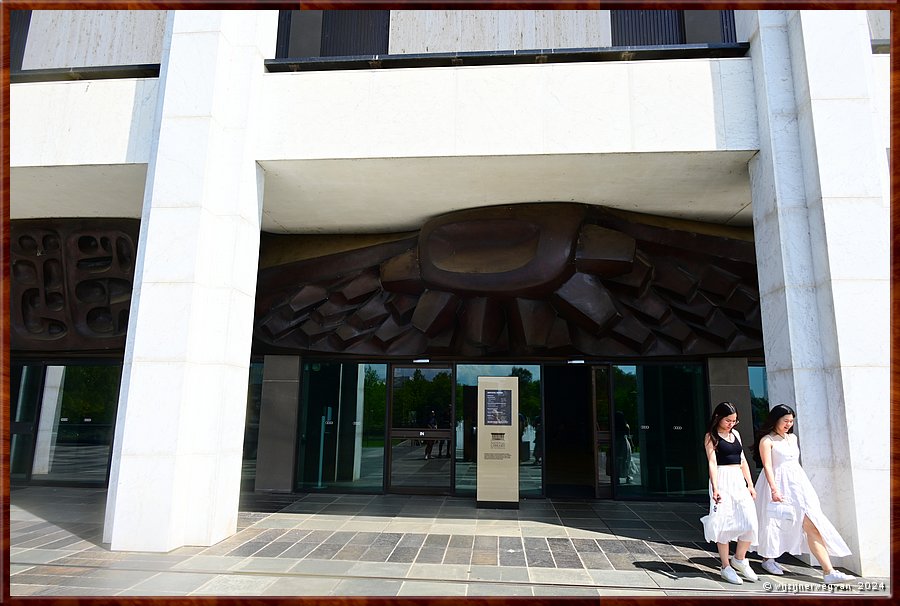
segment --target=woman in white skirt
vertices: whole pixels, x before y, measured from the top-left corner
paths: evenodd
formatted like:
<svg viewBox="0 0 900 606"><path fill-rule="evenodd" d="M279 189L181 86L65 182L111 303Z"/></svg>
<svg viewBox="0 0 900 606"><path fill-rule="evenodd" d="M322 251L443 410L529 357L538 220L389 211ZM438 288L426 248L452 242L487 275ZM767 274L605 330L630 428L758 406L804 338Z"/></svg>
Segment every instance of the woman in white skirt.
<svg viewBox="0 0 900 606"><path fill-rule="evenodd" d="M709 486L711 501L709 514L701 519L706 540L716 543L721 562L720 573L723 579L734 584L744 583L737 573L751 581L759 580L745 557L749 547L757 542L758 523L754 501L756 495L739 435L734 426L738 424L736 407L730 402L720 402L713 411L704 440L710 479ZM734 557L729 561L729 545L730 541L738 541Z"/></svg>
<svg viewBox="0 0 900 606"><path fill-rule="evenodd" d="M783 570L774 559L786 552L796 555L811 553L822 565L825 583L840 583L855 578L834 569L829 556L840 557L850 555L851 551L835 528L823 513L817 495L799 462L800 452L797 438L793 432L795 411L787 405L777 405L770 410L766 421L760 429L757 451L763 471L759 476L756 487L758 494L756 504L759 521L758 554L764 558L763 567L770 574L781 575Z"/></svg>

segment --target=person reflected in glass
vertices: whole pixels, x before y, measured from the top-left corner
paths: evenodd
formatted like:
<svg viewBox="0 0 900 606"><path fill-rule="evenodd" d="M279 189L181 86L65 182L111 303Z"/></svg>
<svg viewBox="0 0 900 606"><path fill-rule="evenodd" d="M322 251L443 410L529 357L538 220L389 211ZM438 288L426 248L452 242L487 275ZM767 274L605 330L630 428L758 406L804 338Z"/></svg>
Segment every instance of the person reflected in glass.
<svg viewBox="0 0 900 606"><path fill-rule="evenodd" d="M426 439L425 444L425 454L424 458L427 460L433 458L432 454L434 446L435 440L433 439ZM427 424L427 428L433 430L437 429L437 421L435 411L431 409Z"/></svg>
<svg viewBox="0 0 900 606"><path fill-rule="evenodd" d="M748 549L757 542L758 524L755 502L756 493L745 456L739 434L734 428L738 423L737 409L731 402L721 402L715 408L709 421L704 443L708 464L710 504L709 513L701 519L705 540L716 543L721 564L720 576L729 583L740 585L744 583L738 574L751 581L759 580L746 557ZM735 554L729 561L729 545L733 541L737 542Z"/></svg>
<svg viewBox="0 0 900 606"><path fill-rule="evenodd" d="M534 422L535 439L534 456L534 465L539 465L542 463L543 453L543 428L541 418L537 417Z"/></svg>
<svg viewBox="0 0 900 606"><path fill-rule="evenodd" d="M800 453L798 439L794 432L795 411L789 406L780 403L771 409L758 434L754 457L763 470L756 484L757 495L756 504L759 523L759 538L757 551L764 559L762 566L769 574L782 575L784 571L775 559L786 552L796 555L811 553L821 565L825 584L845 582L856 578L834 569L830 558L849 556L851 551L838 532L822 511L819 499L799 461Z"/></svg>
<svg viewBox="0 0 900 606"><path fill-rule="evenodd" d="M437 440L439 453L438 454L438 458L447 457L445 458L450 458L451 454L450 449L450 441L445 439ZM446 413L442 415L441 423L448 427L450 426L449 415ZM446 455L443 453L446 448ZM435 425L435 429L438 427Z"/></svg>
<svg viewBox="0 0 900 606"><path fill-rule="evenodd" d="M618 480L630 485L633 479L632 464L633 448L631 434L631 429L626 420L624 412L620 411L616 411L614 417L614 431L616 455L616 471Z"/></svg>

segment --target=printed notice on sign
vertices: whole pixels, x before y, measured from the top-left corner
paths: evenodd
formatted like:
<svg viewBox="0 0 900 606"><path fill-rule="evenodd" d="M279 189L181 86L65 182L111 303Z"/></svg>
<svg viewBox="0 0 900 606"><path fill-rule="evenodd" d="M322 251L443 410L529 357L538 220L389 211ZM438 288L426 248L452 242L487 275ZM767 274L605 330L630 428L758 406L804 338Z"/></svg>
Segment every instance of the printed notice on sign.
<svg viewBox="0 0 900 606"><path fill-rule="evenodd" d="M485 425L503 425L508 426L512 425L512 390L485 390Z"/></svg>

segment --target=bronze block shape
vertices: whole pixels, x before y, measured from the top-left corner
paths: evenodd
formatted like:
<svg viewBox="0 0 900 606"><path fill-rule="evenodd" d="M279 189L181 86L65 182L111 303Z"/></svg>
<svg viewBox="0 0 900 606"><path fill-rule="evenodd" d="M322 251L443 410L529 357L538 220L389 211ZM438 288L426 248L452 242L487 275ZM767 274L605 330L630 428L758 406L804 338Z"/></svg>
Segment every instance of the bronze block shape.
<svg viewBox="0 0 900 606"><path fill-rule="evenodd" d="M366 329L379 326L390 314L384 303L388 295L382 291L378 295L374 296L361 307L350 317L348 322L361 329Z"/></svg>
<svg viewBox="0 0 900 606"><path fill-rule="evenodd" d="M709 265L702 274L700 279L699 286L702 290L707 291L726 299L730 297L740 283L740 277L722 268L715 265Z"/></svg>
<svg viewBox="0 0 900 606"><path fill-rule="evenodd" d="M392 316L385 319L376 332L375 337L384 344L387 344L394 340L409 330L410 326L408 322L403 324L399 324L394 316Z"/></svg>
<svg viewBox="0 0 900 606"><path fill-rule="evenodd" d="M418 252L415 248L387 260L380 265L380 281L384 289L391 292L404 293L412 295L419 295L424 291L425 286L421 278L421 273L419 265Z"/></svg>
<svg viewBox="0 0 900 606"><path fill-rule="evenodd" d="M627 273L617 276L606 278L605 281L627 287L631 291L636 294L642 294L646 289L649 282L653 275L653 269L649 260L638 251L635 255L631 270Z"/></svg>
<svg viewBox="0 0 900 606"><path fill-rule="evenodd" d="M551 332L557 319L557 312L549 302L541 300L516 298L510 305L510 312L509 317L511 336L513 340L521 343L528 349L548 348Z"/></svg>
<svg viewBox="0 0 900 606"><path fill-rule="evenodd" d="M686 301L692 298L697 286L697 281L695 277L677 263L665 258L658 257L653 259L653 265L654 269L652 285L656 288L660 288L675 294L679 298Z"/></svg>
<svg viewBox="0 0 900 606"><path fill-rule="evenodd" d="M389 355L418 355L426 352L428 345L428 339L422 332L417 329L410 327L403 334L387 345L385 352Z"/></svg>
<svg viewBox="0 0 900 606"><path fill-rule="evenodd" d="M463 334L470 343L477 346L489 347L495 344L506 322L502 308L499 302L491 298L480 297L467 300L464 303L461 319Z"/></svg>
<svg viewBox="0 0 900 606"><path fill-rule="evenodd" d="M309 318L309 314L300 314L295 316L290 312L290 308L282 307L277 311L270 314L260 323L260 327L275 340L282 338L287 334L295 329Z"/></svg>
<svg viewBox="0 0 900 606"><path fill-rule="evenodd" d="M637 353L643 353L655 339L650 330L633 316L629 314L624 316L611 328L611 336L625 345L633 351Z"/></svg>
<svg viewBox="0 0 900 606"><path fill-rule="evenodd" d="M387 307L397 321L404 324L409 322L418 302L418 296L405 295L397 293L391 295L387 303Z"/></svg>
<svg viewBox="0 0 900 606"><path fill-rule="evenodd" d="M360 303L364 301L374 293L382 290L378 271L372 270L366 270L333 292L339 293L348 303Z"/></svg>
<svg viewBox="0 0 900 606"><path fill-rule="evenodd" d="M575 259L576 268L580 271L604 277L613 277L623 275L632 271L634 260L636 241L630 236L618 231L594 225L585 225L581 230L578 241Z"/></svg>
<svg viewBox="0 0 900 606"><path fill-rule="evenodd" d="M317 306L327 300L327 291L322 287L318 285L304 285L299 290L288 302L288 306L298 316Z"/></svg>
<svg viewBox="0 0 900 606"><path fill-rule="evenodd" d="M621 318L609 293L596 278L590 275L580 273L575 275L554 293L553 303L562 316L571 321L591 334L599 334Z"/></svg>
<svg viewBox="0 0 900 606"><path fill-rule="evenodd" d="M453 294L441 291L429 290L424 293L420 299L412 318L412 325L429 337L435 336L448 327L454 322L460 298Z"/></svg>

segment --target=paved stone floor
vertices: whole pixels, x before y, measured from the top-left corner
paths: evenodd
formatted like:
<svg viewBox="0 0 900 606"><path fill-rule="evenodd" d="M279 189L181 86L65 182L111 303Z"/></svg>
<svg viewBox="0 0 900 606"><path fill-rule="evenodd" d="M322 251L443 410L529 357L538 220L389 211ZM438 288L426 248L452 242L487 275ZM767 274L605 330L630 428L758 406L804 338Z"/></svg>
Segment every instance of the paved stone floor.
<svg viewBox="0 0 900 606"><path fill-rule="evenodd" d="M93 489L28 487L10 493L10 595L100 595L409 596L553 596L770 594L784 584L783 591L821 593L821 571L788 556L780 560L789 573L782 578L766 575L750 554L761 581L734 587L718 577L714 545L704 543L699 519L704 507L694 503L522 500L519 510L476 509L474 499L391 495L242 495L237 534L211 547L184 547L168 553L114 552L101 542L106 491ZM889 579L865 579L885 587L865 592L870 596L889 596ZM856 582L838 589L859 593Z"/></svg>

